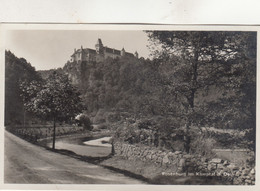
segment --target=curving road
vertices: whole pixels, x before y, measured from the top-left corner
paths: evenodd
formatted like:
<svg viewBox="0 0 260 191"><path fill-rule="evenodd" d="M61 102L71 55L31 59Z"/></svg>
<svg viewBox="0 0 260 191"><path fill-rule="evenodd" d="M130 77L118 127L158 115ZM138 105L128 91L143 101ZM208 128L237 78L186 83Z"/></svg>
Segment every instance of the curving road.
<svg viewBox="0 0 260 191"><path fill-rule="evenodd" d="M23 140L8 132L5 132L5 139L4 180L5 183L17 183L40 184L142 184L145 182L127 177L122 174L111 171L102 167L85 162L63 155L49 151L41 147L39 147Z"/></svg>

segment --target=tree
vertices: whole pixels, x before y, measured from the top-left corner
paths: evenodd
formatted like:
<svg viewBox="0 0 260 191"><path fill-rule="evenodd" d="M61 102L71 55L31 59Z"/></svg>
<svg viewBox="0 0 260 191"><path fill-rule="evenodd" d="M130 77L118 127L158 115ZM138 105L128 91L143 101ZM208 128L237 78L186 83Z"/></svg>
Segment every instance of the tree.
<svg viewBox="0 0 260 191"><path fill-rule="evenodd" d="M40 83L41 79L40 75L36 72L34 67L23 58L17 58L13 53L9 51L5 51L5 125L15 124L17 125L22 123L24 117L25 111L24 113L23 102L22 97L20 97L21 92L19 86L20 82L25 81L29 82L33 81L38 82ZM28 119L30 119L29 115L28 114Z"/></svg>
<svg viewBox="0 0 260 191"><path fill-rule="evenodd" d="M164 70L166 78L165 85L175 99L176 105L175 116L179 117L185 121L185 137L186 145L185 150L189 153L190 133L190 127L193 125L222 125L227 127L229 122L234 121L242 115L241 108L242 103L248 105L243 109L248 108L246 113L250 116L251 125L249 129L255 129L255 93L248 91L247 85L251 84L250 88L255 89L256 47L256 32L223 32L201 31L147 31L151 43L152 53L156 60L162 64L161 69L171 67L171 70ZM250 101L246 103L241 101L247 96L250 96ZM244 118L250 119L245 114Z"/></svg>
<svg viewBox="0 0 260 191"><path fill-rule="evenodd" d="M36 114L38 117L53 121L53 144L52 148L55 149L55 143L56 121L67 121L71 120L82 111L83 107L81 103L81 99L79 95L80 95L76 90L71 84L68 79L66 75L59 74L54 71L48 78L45 83L39 84L32 82L28 84L24 83L21 84L22 94L24 98L25 103L24 103L27 110Z"/></svg>

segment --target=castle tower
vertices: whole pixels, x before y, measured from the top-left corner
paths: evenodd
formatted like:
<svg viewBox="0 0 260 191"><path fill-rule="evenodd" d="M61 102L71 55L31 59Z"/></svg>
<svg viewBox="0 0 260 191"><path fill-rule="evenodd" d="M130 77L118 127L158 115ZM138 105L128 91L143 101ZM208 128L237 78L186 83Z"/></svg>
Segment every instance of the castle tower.
<svg viewBox="0 0 260 191"><path fill-rule="evenodd" d="M120 53L122 55L120 56L125 56L125 49L123 47Z"/></svg>
<svg viewBox="0 0 260 191"><path fill-rule="evenodd" d="M96 45L95 46L97 54L103 54L104 53L104 49L101 39L99 38Z"/></svg>
<svg viewBox="0 0 260 191"><path fill-rule="evenodd" d="M138 54L136 50L134 54L136 58L138 58Z"/></svg>

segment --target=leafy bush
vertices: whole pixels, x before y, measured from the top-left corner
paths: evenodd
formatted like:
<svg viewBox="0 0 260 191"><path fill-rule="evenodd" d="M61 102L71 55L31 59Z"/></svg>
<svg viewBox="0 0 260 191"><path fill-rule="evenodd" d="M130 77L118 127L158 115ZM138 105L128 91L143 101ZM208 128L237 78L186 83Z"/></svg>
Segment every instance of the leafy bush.
<svg viewBox="0 0 260 191"><path fill-rule="evenodd" d="M98 129L108 129L108 125L105 123L98 125Z"/></svg>
<svg viewBox="0 0 260 191"><path fill-rule="evenodd" d="M107 117L107 120L109 123L113 123L121 120L121 117L119 112L114 112L116 113L109 113Z"/></svg>
<svg viewBox="0 0 260 191"><path fill-rule="evenodd" d="M77 120L79 125L84 126L82 127L86 130L92 130L93 128L90 118L86 115L84 114L79 114L75 119Z"/></svg>
<svg viewBox="0 0 260 191"><path fill-rule="evenodd" d="M202 135L196 134L198 135L194 135L192 138L190 146L190 152L194 154L199 154L206 157L211 158L213 158L215 156L215 152L214 154L213 149L216 143L215 139L214 139L210 137L206 137Z"/></svg>

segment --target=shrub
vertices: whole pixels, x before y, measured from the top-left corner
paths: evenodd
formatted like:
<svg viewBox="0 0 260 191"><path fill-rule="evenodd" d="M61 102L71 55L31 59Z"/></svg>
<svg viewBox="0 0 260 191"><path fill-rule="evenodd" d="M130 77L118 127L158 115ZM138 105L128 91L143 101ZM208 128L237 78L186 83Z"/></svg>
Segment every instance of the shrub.
<svg viewBox="0 0 260 191"><path fill-rule="evenodd" d="M194 135L191 141L191 145L190 152L193 154L199 154L206 157L211 158L215 157L215 153L213 151L214 147L216 143L215 139L214 139L210 137L206 137L202 135Z"/></svg>
<svg viewBox="0 0 260 191"><path fill-rule="evenodd" d="M84 114L79 114L75 119L77 120L79 125L83 126L84 130L92 130L93 128L90 118L86 115Z"/></svg>
<svg viewBox="0 0 260 191"><path fill-rule="evenodd" d="M98 126L98 129L108 129L108 125L105 123L101 124Z"/></svg>
<svg viewBox="0 0 260 191"><path fill-rule="evenodd" d="M109 123L113 123L121 120L121 118L120 113L116 112L114 113L109 113L107 117L107 120Z"/></svg>

